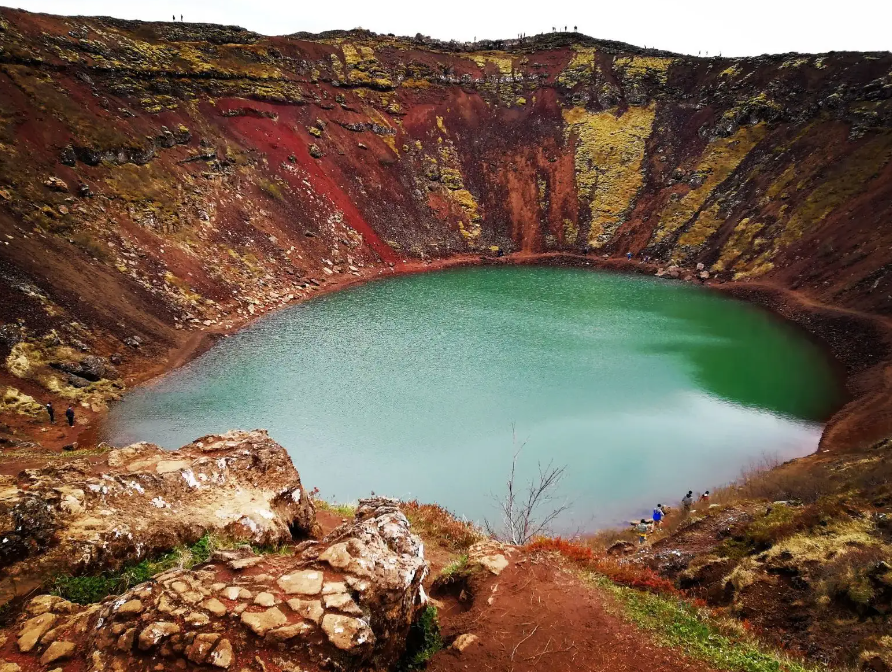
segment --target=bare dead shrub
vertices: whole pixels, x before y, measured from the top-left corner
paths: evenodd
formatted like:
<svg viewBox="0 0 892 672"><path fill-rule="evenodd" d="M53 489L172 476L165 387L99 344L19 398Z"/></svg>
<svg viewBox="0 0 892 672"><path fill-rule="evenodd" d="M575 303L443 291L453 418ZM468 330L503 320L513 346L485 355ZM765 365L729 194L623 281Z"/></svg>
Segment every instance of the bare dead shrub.
<svg viewBox="0 0 892 672"><path fill-rule="evenodd" d="M565 472L565 467L556 468L551 461L544 468L540 462L538 468L538 477L531 480L525 492L521 491L516 482L516 469L518 458L526 443L518 444L514 424L512 427L512 440L515 450L507 484L507 493L501 498L492 495L500 511L501 527L494 526L487 520L485 524L488 533L494 537L516 545L524 545L536 537L545 535L556 518L569 507L567 503L556 505L555 493L559 488Z"/></svg>

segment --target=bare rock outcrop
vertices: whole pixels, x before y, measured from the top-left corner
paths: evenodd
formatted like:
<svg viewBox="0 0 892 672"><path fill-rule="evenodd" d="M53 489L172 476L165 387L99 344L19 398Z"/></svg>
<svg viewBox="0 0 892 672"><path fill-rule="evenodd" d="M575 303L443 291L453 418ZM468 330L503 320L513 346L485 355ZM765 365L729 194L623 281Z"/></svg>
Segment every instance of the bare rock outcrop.
<svg viewBox="0 0 892 672"><path fill-rule="evenodd" d="M236 431L204 437L176 451L166 451L154 445L142 443L111 451L99 466L82 461L23 472L0 483L0 590L8 594L14 582L32 582L51 573L82 572L114 566L194 541L209 532L237 540L273 545L311 534L315 524L315 510L285 449L270 439L264 431Z"/></svg>
<svg viewBox="0 0 892 672"><path fill-rule="evenodd" d="M14 662L29 670L37 659L45 666L64 660L66 671L182 670L202 666L213 669L281 671L387 669L403 652L409 626L426 599L421 584L427 572L421 541L409 532L409 524L394 500L378 498L361 501L355 520L340 526L321 542L307 541L297 546L293 555L253 555L250 549L217 552L212 561L192 570L173 569L102 603L81 607L47 594L34 598L0 650L0 666Z"/></svg>

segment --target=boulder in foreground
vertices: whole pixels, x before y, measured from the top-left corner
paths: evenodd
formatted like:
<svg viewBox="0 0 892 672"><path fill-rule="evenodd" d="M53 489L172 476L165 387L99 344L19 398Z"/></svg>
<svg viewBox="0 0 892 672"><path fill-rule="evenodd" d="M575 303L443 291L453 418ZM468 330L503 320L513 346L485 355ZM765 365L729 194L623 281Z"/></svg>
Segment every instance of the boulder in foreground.
<svg viewBox="0 0 892 672"><path fill-rule="evenodd" d="M293 555L254 556L249 549L218 552L212 561L192 570L171 570L102 603L81 607L47 594L34 598L0 650L0 668L14 661L29 670L38 659L44 665L64 664L67 671L113 671L205 669L244 670L341 670L386 669L395 663L404 650L409 626L426 600L421 584L427 572L421 541L409 532L409 524L395 500L378 498L360 501L355 520L342 525L320 542L307 541L297 546Z"/></svg>
<svg viewBox="0 0 892 672"><path fill-rule="evenodd" d="M178 545L192 543L207 533L264 545L277 545L310 535L315 525L315 510L285 449L270 439L264 431L235 431L220 435L206 436L174 452L144 442L109 452L104 462L97 465L84 461L26 471L0 484L0 536L6 542L0 546L0 571L7 600L14 581L37 582L55 574L88 572L135 561Z"/></svg>

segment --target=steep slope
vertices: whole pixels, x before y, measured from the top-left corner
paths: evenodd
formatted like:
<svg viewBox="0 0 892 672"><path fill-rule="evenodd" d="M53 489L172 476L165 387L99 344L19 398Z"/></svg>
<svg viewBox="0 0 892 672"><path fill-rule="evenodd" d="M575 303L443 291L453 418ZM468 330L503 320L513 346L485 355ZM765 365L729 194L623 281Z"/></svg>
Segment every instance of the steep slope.
<svg viewBox="0 0 892 672"><path fill-rule="evenodd" d="M749 59L694 58L563 34L513 41L460 45L351 32L271 38L232 27L53 17L0 8L0 357L6 359L4 420L39 417L44 396L81 403L87 416L119 393L125 384L113 376L83 377L85 353L116 360L126 379L145 377L172 350L197 343L196 331L222 330L330 285L426 261L505 253L527 258L543 253L620 257L628 252L692 270L701 262L715 281L795 290L796 296L759 295L804 322L842 356L859 409L871 408L870 423L841 424L835 447L873 440L892 430L884 376L889 340L885 318L892 310L892 225L892 54L776 55ZM815 301L844 309L814 314Z"/></svg>

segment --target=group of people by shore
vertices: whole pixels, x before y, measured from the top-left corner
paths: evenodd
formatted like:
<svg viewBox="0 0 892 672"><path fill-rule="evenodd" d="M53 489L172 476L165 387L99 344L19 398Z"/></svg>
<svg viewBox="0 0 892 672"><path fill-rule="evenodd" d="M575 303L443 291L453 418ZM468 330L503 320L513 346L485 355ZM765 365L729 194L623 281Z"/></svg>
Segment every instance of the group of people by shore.
<svg viewBox="0 0 892 672"><path fill-rule="evenodd" d="M663 523L671 508L658 503L653 510L650 520L643 518L638 522L631 523L638 535L639 545L646 543L648 535L662 528ZM686 517L690 512L694 504L694 498L693 491L689 490L686 495L682 498L681 503L683 513ZM709 502L710 492L711 491L707 490L699 496L698 502Z"/></svg>

